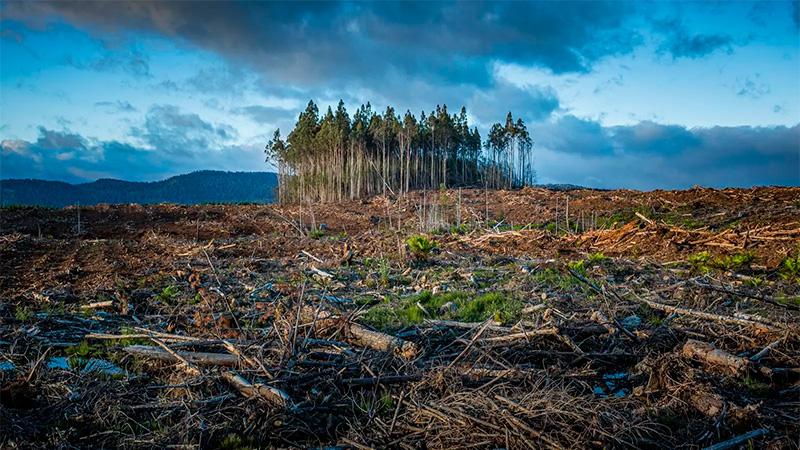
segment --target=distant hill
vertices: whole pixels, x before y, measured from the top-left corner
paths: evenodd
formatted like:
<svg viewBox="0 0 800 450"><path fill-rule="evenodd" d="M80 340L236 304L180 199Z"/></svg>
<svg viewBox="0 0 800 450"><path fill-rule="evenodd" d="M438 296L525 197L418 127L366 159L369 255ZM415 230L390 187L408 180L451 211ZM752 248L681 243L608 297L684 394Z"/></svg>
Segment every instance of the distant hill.
<svg viewBox="0 0 800 450"><path fill-rule="evenodd" d="M32 179L14 179L0 180L0 204L5 205L36 205L60 207L77 204L83 205L131 203L166 203L193 204L213 202L235 203L240 202L253 202L270 203L274 197L273 191L277 184L277 174L269 172L243 172L199 171L154 182L133 182L110 179L100 179L91 183L71 184L63 182Z"/></svg>

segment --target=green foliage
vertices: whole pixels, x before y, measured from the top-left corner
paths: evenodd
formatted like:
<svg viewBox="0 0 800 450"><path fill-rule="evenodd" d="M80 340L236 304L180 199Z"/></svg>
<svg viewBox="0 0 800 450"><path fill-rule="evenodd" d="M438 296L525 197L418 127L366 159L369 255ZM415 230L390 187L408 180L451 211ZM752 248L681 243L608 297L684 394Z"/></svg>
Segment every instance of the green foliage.
<svg viewBox="0 0 800 450"><path fill-rule="evenodd" d="M70 370L81 372L86 371L91 363L91 359L78 356L70 356L66 361L67 365Z"/></svg>
<svg viewBox="0 0 800 450"><path fill-rule="evenodd" d="M584 277L588 276L587 275L587 270L582 259L578 261L576 261L568 262L568 266L574 271Z"/></svg>
<svg viewBox="0 0 800 450"><path fill-rule="evenodd" d="M732 269L736 269L749 268L752 263L756 261L756 256L754 251L748 251L742 252L736 254L731 257L726 258L726 262L728 267Z"/></svg>
<svg viewBox="0 0 800 450"><path fill-rule="evenodd" d="M742 384L747 388L754 394L760 396L765 396L769 394L772 390L771 386L768 384L755 378L748 376L742 380Z"/></svg>
<svg viewBox="0 0 800 450"><path fill-rule="evenodd" d="M705 251L691 255L687 258L687 262L691 265L693 273L694 272L700 271L705 272L709 271L708 263L710 259L709 253Z"/></svg>
<svg viewBox="0 0 800 450"><path fill-rule="evenodd" d="M27 306L17 306L14 310L14 314L15 318L21 321L26 321L34 317L35 313Z"/></svg>
<svg viewBox="0 0 800 450"><path fill-rule="evenodd" d="M313 238L317 238L317 239L325 236L325 231L321 230L315 230L310 232L309 231L309 236Z"/></svg>
<svg viewBox="0 0 800 450"><path fill-rule="evenodd" d="M800 256L794 258L788 257L784 260L781 266L780 275L784 280L792 282L800 283Z"/></svg>
<svg viewBox="0 0 800 450"><path fill-rule="evenodd" d="M137 345L147 345L151 343L149 339L145 338L122 338L119 342L120 346ZM141 333L130 327L126 326L122 328L121 333L123 335L128 335L139 334Z"/></svg>
<svg viewBox="0 0 800 450"><path fill-rule="evenodd" d="M101 357L106 353L106 347L102 344L91 344L85 340L80 342L80 344L66 348L65 350L66 356L84 358Z"/></svg>
<svg viewBox="0 0 800 450"><path fill-rule="evenodd" d="M638 316L644 321L649 321L653 324L657 326L662 325L664 321L664 317L650 307L646 305L642 305L638 311Z"/></svg>
<svg viewBox="0 0 800 450"><path fill-rule="evenodd" d="M251 450L255 448L253 440L248 438L244 438L236 434L231 433L227 435L223 441L220 444L219 448L222 450Z"/></svg>
<svg viewBox="0 0 800 450"><path fill-rule="evenodd" d="M588 257L588 261L594 263L600 263L607 260L608 258L602 253L590 253Z"/></svg>
<svg viewBox="0 0 800 450"><path fill-rule="evenodd" d="M750 278L745 280L744 283L746 285L755 288L759 288L763 286L765 282L765 278L762 276L754 276Z"/></svg>
<svg viewBox="0 0 800 450"><path fill-rule="evenodd" d="M558 288L565 289L581 284L581 282L568 274L564 274L554 267L549 267L544 270L541 270L534 273L533 278L535 282L540 283L545 287L550 288Z"/></svg>
<svg viewBox="0 0 800 450"><path fill-rule="evenodd" d="M710 254L706 251L689 256L686 261L691 264L693 272L709 272L713 270L738 270L748 268L756 259L755 252L749 251L738 253L732 256L716 258L712 260Z"/></svg>
<svg viewBox="0 0 800 450"><path fill-rule="evenodd" d="M381 259L378 263L378 271L380 278L381 283L384 287L388 287L391 282L391 268L389 262L385 259Z"/></svg>
<svg viewBox="0 0 800 450"><path fill-rule="evenodd" d="M181 292L177 290L174 286L170 285L165 287L161 293L156 296L156 299L168 305L175 305L179 296L181 295Z"/></svg>
<svg viewBox="0 0 800 450"><path fill-rule="evenodd" d="M410 250L416 259L424 261L428 259L433 249L437 247L438 244L434 241L423 235L414 235L408 238L407 243Z"/></svg>
<svg viewBox="0 0 800 450"><path fill-rule="evenodd" d="M374 307L367 312L361 319L365 323L382 330L397 329L416 323L422 323L426 317L425 310L433 318L471 322L480 322L489 318L504 323L513 322L520 317L523 303L496 293L490 293L478 295L465 292L452 292L434 295L426 291L419 295L413 296L398 304L388 303ZM439 312L439 308L448 303L452 303L454 307L445 311Z"/></svg>

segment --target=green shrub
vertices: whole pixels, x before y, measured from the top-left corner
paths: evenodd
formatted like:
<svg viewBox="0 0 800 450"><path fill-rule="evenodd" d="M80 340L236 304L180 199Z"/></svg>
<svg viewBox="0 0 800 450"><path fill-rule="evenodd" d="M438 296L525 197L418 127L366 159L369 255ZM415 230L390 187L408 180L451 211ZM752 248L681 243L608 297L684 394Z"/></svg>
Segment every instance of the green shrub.
<svg viewBox="0 0 800 450"><path fill-rule="evenodd" d="M433 249L437 247L438 244L434 241L423 235L413 235L407 239L407 244L414 257L423 261L428 259Z"/></svg>
<svg viewBox="0 0 800 450"><path fill-rule="evenodd" d="M692 271L699 271L708 272L709 270L708 263L710 259L709 253L705 251L692 255L690 255L687 259L692 268Z"/></svg>
<svg viewBox="0 0 800 450"><path fill-rule="evenodd" d="M168 305L174 305L177 299L182 293L171 285L164 288L164 290L160 294L156 296L156 299L159 300Z"/></svg>
<svg viewBox="0 0 800 450"><path fill-rule="evenodd" d="M794 281L800 283L800 257L795 258L787 257L783 262L780 273L781 277L788 281Z"/></svg>
<svg viewBox="0 0 800 450"><path fill-rule="evenodd" d="M400 329L411 324L422 323L427 317L422 308L433 318L471 322L480 322L488 318L505 323L514 322L520 318L523 303L497 293L490 293L479 295L466 292L451 292L435 295L430 292L426 291L419 295L413 296L399 303L388 303L371 308L361 319L365 323L382 330ZM440 312L440 307L448 303L452 303L453 307Z"/></svg>
<svg viewBox="0 0 800 450"><path fill-rule="evenodd" d="M608 259L603 253L590 253L588 257L588 261L595 263L599 263L604 261Z"/></svg>
<svg viewBox="0 0 800 450"><path fill-rule="evenodd" d="M35 313L27 306L17 306L14 311L15 318L21 321L26 321L34 317Z"/></svg>
<svg viewBox="0 0 800 450"><path fill-rule="evenodd" d="M570 262L569 261L568 265L572 270L584 277L588 276L587 275L587 272L583 260L578 261Z"/></svg>
<svg viewBox="0 0 800 450"><path fill-rule="evenodd" d="M747 252L742 252L735 255L726 259L730 268L734 269L749 268L752 263L756 260L755 251L749 251Z"/></svg>

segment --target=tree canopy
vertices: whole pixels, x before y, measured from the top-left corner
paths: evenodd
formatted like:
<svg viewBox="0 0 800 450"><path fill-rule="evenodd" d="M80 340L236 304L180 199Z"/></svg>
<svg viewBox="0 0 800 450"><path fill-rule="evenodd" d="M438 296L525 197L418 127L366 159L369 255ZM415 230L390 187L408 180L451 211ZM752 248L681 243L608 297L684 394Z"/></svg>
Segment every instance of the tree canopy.
<svg viewBox="0 0 800 450"><path fill-rule="evenodd" d="M533 143L522 119L514 120L510 111L504 124L497 123L492 126L484 144L477 129L469 127L465 106L456 114L450 114L446 105L439 105L427 115L423 110L418 118L408 110L402 117L390 106L382 113L373 111L370 102L357 108L351 119L341 99L335 111L330 106L322 117L312 100L300 114L294 128L284 140L277 129L265 149L267 159L277 167L279 176L279 202L313 201L334 202L381 194L403 195L413 189L433 189L458 186L497 189L520 187L536 181L532 155Z"/></svg>

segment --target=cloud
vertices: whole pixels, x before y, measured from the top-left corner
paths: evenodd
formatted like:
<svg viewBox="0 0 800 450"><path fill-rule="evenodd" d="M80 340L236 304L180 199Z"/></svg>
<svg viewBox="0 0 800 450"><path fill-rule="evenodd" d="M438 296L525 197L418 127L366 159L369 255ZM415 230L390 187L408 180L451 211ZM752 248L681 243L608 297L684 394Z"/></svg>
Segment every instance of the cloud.
<svg viewBox="0 0 800 450"><path fill-rule="evenodd" d="M226 67L210 69L206 68L202 69L195 75L186 80L187 84L199 92L215 94L222 93L241 93L243 88L243 72L239 69L229 66Z"/></svg>
<svg viewBox="0 0 800 450"><path fill-rule="evenodd" d="M605 188L664 189L687 188L697 184L713 187L767 185L800 185L800 126L788 127L717 127L688 129L682 126L659 124L645 121L631 126L604 127L598 122L568 115L547 123L537 124L530 129L535 142L537 169L542 182L565 182Z"/></svg>
<svg viewBox="0 0 800 450"><path fill-rule="evenodd" d="M156 149L161 153L188 156L209 149L219 148L228 140L235 138L238 134L237 130L228 124L213 124L202 119L197 113L184 113L175 105L154 105L146 113L144 126L132 128L130 134L144 143L151 148Z"/></svg>
<svg viewBox="0 0 800 450"><path fill-rule="evenodd" d="M67 56L64 60L65 64L81 70L89 70L97 72L103 72L120 70L138 78L151 78L149 62L146 57L139 51L125 52L118 49L101 56L84 59L73 56Z"/></svg>
<svg viewBox="0 0 800 450"><path fill-rule="evenodd" d="M218 126L207 129L207 134L218 136L210 148L199 148L183 152L168 151L143 145L135 145L114 140L105 141L64 131L57 131L39 127L39 136L36 141L30 142L22 140L3 140L0 144L0 161L2 168L2 178L35 178L73 182L91 181L100 178L113 178L140 181L160 180L169 176L204 169L235 170L250 170L263 164L263 143L243 145L227 145L224 138L217 135L231 133L225 126ZM206 129L192 117L180 117L172 122Z"/></svg>
<svg viewBox="0 0 800 450"><path fill-rule="evenodd" d="M231 110L232 114L242 115L247 117L254 122L261 124L273 124L279 120L295 116L294 112L292 111L277 107L268 107L257 105L250 105L252 106L238 107Z"/></svg>
<svg viewBox="0 0 800 450"><path fill-rule="evenodd" d="M467 102L468 111L475 117L480 125L488 128L492 123L504 121L507 114L510 110L515 118L520 117L526 122L532 122L547 119L554 112L560 110L560 101L553 89L537 86L532 86L521 88L509 83L501 82L494 88L476 91Z"/></svg>
<svg viewBox="0 0 800 450"><path fill-rule="evenodd" d="M678 18L671 19L654 22L654 29L663 34L664 39L659 48L659 52L671 54L673 58L690 58L694 59L703 57L718 50L725 50L729 54L733 52L734 37L724 33L712 34L692 34L682 20Z"/></svg>
<svg viewBox="0 0 800 450"><path fill-rule="evenodd" d="M492 82L490 62L496 60L546 68L556 73L589 71L595 63L608 56L628 53L642 41L637 29L627 25L635 6L613 2L517 2L495 3L460 2L454 3L424 2L393 3L327 2L148 2L139 0L111 2L43 2L8 5L6 15L12 19L33 21L56 14L77 27L105 34L128 32L158 35L214 52L234 62L233 66L246 65L273 80L308 85L331 79L342 79L356 75L377 85L388 74L393 72L425 78L434 84L450 83L486 86ZM217 89L219 76L206 79L203 75L195 80L201 89Z"/></svg>
<svg viewBox="0 0 800 450"><path fill-rule="evenodd" d="M758 99L770 93L772 89L770 85L759 81L760 74L755 74L754 77L747 77L743 80L737 80L736 90L738 91L736 96L745 97L753 99Z"/></svg>
<svg viewBox="0 0 800 450"><path fill-rule="evenodd" d="M111 113L123 113L138 112L138 109L133 106L127 101L119 101L114 102L108 101L96 102L93 106L101 108Z"/></svg>

